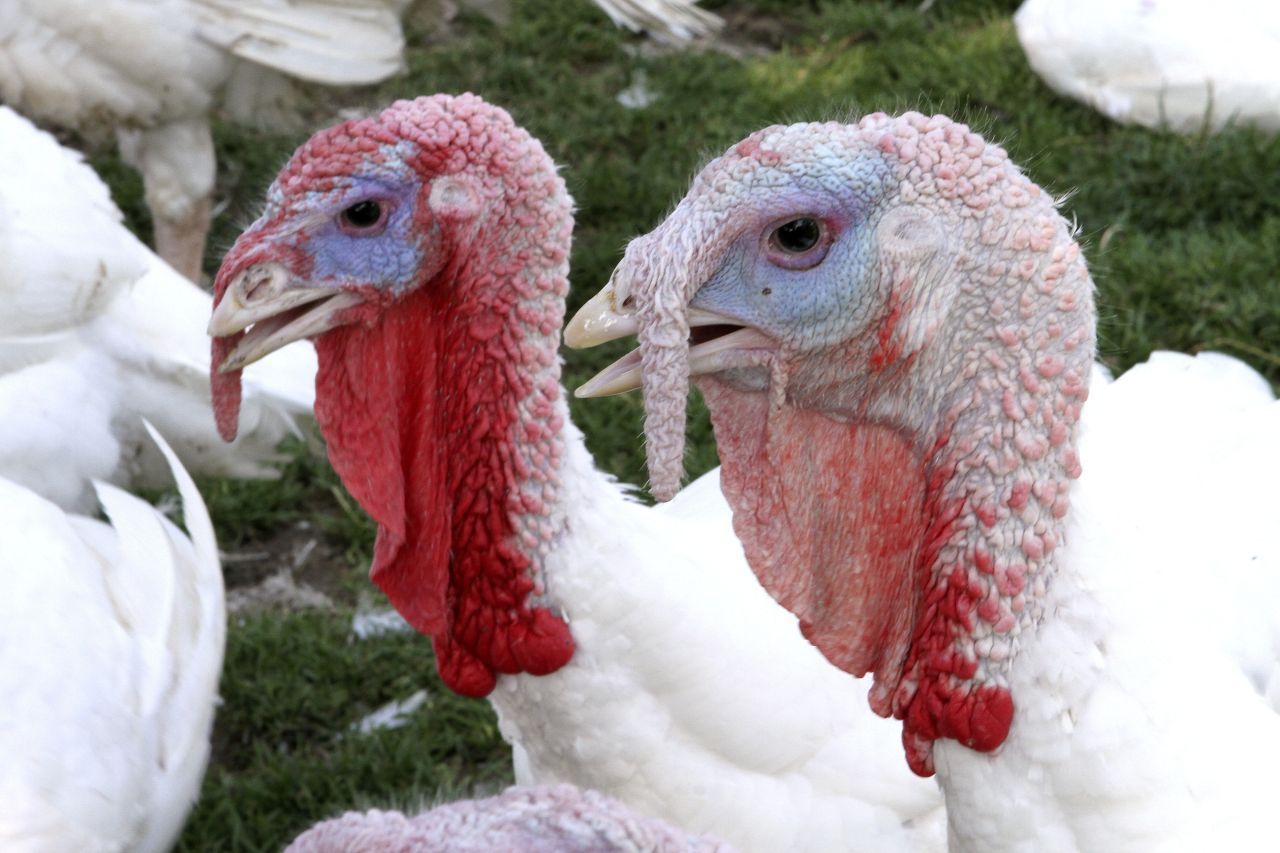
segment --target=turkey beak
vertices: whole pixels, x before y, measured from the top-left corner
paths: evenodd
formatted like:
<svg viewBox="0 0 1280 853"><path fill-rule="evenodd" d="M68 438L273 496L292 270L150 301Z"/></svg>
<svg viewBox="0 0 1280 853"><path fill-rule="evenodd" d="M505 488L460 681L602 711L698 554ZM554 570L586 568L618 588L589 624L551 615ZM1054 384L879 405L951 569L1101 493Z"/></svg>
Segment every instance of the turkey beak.
<svg viewBox="0 0 1280 853"><path fill-rule="evenodd" d="M239 370L294 341L318 335L343 323L340 314L364 301L358 296L348 292L311 286L307 281L294 277L285 266L275 261L250 265L237 273L225 289L213 312L208 328L210 337L220 338L243 334L216 369L220 374Z"/></svg>
<svg viewBox="0 0 1280 853"><path fill-rule="evenodd" d="M563 334L565 346L575 349L589 348L617 339L634 336L639 333L639 322L629 306L619 306L615 286L611 282L580 308L566 327ZM574 395L580 398L611 396L641 387L641 367L639 350L633 350L576 390Z"/></svg>
<svg viewBox="0 0 1280 853"><path fill-rule="evenodd" d="M564 343L575 349L589 348L617 339L639 334L639 322L634 312L625 304L619 305L614 286L610 283L583 306L565 328ZM753 330L740 328L739 322L691 305L687 310L688 326L692 329L714 327L738 330L700 343L701 334L694 331L690 356L690 375L697 375L715 372L738 364L730 357L744 346L768 344L761 334ZM641 353L638 348L617 360L574 391L576 397L582 398L603 397L627 392L642 387Z"/></svg>
<svg viewBox="0 0 1280 853"><path fill-rule="evenodd" d="M585 349L619 338L638 335L639 325L633 312L618 305L615 288L611 282L584 304L565 328L563 336L566 345L574 349Z"/></svg>

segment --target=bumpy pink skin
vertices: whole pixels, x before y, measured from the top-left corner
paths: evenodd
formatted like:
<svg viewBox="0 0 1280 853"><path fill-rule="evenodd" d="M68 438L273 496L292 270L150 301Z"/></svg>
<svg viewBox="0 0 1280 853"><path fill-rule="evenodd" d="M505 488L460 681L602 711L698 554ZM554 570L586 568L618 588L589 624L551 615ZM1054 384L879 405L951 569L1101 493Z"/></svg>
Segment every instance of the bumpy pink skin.
<svg viewBox="0 0 1280 853"><path fill-rule="evenodd" d="M490 853L494 851L519 851L533 853L732 853L731 848L706 836L687 833L654 818L640 815L621 803L595 792L562 785L553 787L511 788L496 797L450 803L413 817L390 811L350 812L312 827L292 842L285 853L443 853Z"/></svg>
<svg viewBox="0 0 1280 853"><path fill-rule="evenodd" d="M347 178L374 170L390 184L413 187L411 243L387 249L388 280L341 284L367 298L346 324L319 335L316 415L335 468L354 497L379 525L371 575L413 627L433 637L442 679L459 693L481 697L493 689L498 673L547 674L569 662L574 646L567 623L542 604L542 567L564 525L552 512L560 493L562 447L558 348L572 228L571 201L550 157L506 112L472 95L434 96L396 103L377 116L321 131L298 150L269 190L267 210L227 254L216 280L216 300L241 271L264 260L284 264L297 279L312 276L311 240L321 240L332 215L316 214L315 199L342 187ZM214 374L219 423L233 426L239 376ZM396 262L401 248L421 254L418 265L402 273ZM214 365L229 346L220 338L214 342ZM380 257L372 253L370 269L377 273Z"/></svg>
<svg viewBox="0 0 1280 853"><path fill-rule="evenodd" d="M818 275L858 282L860 300L845 315L783 337L765 368L699 379L711 410L724 469L722 481L751 564L773 596L799 616L806 635L837 665L857 674L874 671L873 708L904 720L904 741L913 770L932 773L932 741L947 736L984 752L1002 744L1015 712L1006 677L1022 636L1038 624L1067 514L1069 482L1081 472L1075 449L1076 427L1094 356L1093 286L1070 230L1051 198L1018 171L1003 151L949 118L911 113L896 118L874 113L856 125L814 124L767 128L752 135L705 168L668 221L631 244L612 281L634 302L642 330L652 480L665 491L678 479L687 377L684 308L742 240L748 210L768 205L772 186L787 186L787 176L888 176L856 227L873 229L873 255L866 270L815 269Z"/></svg>

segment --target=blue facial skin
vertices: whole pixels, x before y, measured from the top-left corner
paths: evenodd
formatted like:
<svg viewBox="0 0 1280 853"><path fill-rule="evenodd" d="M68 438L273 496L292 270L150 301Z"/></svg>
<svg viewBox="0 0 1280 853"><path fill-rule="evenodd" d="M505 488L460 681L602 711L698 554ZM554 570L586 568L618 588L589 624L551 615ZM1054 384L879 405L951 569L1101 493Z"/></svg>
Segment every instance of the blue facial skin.
<svg viewBox="0 0 1280 853"><path fill-rule="evenodd" d="M325 194L326 198L317 207L330 213L328 220L304 237L303 247L314 259L312 278L333 287L371 286L390 291L398 296L413 282L422 258L421 242L425 235L416 232L413 214L419 184L416 179L409 182L392 182L387 180L357 177L346 187ZM378 233L361 234L344 231L337 220L343 210L362 201L375 201L387 209L385 225Z"/></svg>
<svg viewBox="0 0 1280 853"><path fill-rule="evenodd" d="M803 164L783 164L778 167L761 167L740 206L747 211L738 234L724 253L720 267L697 292L690 306L708 310L756 328L797 351L819 346L837 337L860 312L860 302L870 296L862 285L875 270L874 222L869 222L888 176L888 165L877 159L862 159L838 174L844 182L832 181L830 173L815 175L802 169ZM800 217L821 221L825 237L814 250L792 256L780 250L770 239L778 227Z"/></svg>

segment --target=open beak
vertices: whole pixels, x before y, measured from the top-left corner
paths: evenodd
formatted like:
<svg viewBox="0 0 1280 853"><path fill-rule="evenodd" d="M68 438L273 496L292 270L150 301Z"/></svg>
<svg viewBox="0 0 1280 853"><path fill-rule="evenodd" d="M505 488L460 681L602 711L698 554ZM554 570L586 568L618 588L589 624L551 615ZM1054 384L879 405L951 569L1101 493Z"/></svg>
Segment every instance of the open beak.
<svg viewBox="0 0 1280 853"><path fill-rule="evenodd" d="M743 326L740 322L697 307L688 307L687 318L690 331L689 376L708 374L754 362L749 353L775 349L773 342L757 330ZM584 304L564 330L564 344L575 349L589 348L613 340L639 334L639 322L633 309L618 304L612 282ZM637 349L620 358L574 391L576 397L583 398L609 396L641 388L641 351Z"/></svg>
<svg viewBox="0 0 1280 853"><path fill-rule="evenodd" d="M236 371L297 340L315 336L342 323L338 315L363 301L360 296L344 291L314 287L305 280L294 277L285 266L277 262L265 262L245 267L228 285L213 312L207 332L214 339L245 333L216 368L218 374Z"/></svg>

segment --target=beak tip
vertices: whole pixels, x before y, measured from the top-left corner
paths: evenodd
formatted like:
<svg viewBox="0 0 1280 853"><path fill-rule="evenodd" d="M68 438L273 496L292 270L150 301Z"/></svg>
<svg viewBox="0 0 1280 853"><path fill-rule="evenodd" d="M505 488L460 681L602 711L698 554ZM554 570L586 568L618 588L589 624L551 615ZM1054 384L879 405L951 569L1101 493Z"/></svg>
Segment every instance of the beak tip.
<svg viewBox="0 0 1280 853"><path fill-rule="evenodd" d="M575 317L564 330L562 337L563 344L570 349L578 350L586 348L587 344L583 339L583 335Z"/></svg>
<svg viewBox="0 0 1280 853"><path fill-rule="evenodd" d="M608 368L590 379L574 390L574 396L579 399L600 398L622 394L641 388L640 371L635 366L628 369L619 371Z"/></svg>
<svg viewBox="0 0 1280 853"><path fill-rule="evenodd" d="M615 297L612 285L608 285L584 303L565 327L562 338L565 345L572 349L587 349L619 338L637 334L639 327L636 319L632 314L620 313L615 309Z"/></svg>

